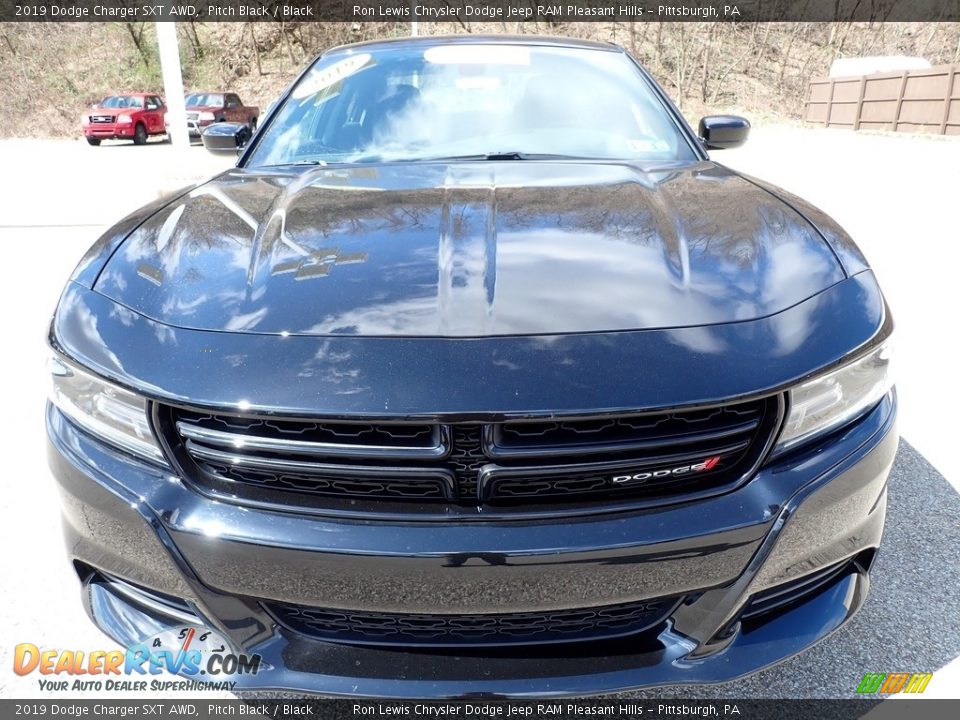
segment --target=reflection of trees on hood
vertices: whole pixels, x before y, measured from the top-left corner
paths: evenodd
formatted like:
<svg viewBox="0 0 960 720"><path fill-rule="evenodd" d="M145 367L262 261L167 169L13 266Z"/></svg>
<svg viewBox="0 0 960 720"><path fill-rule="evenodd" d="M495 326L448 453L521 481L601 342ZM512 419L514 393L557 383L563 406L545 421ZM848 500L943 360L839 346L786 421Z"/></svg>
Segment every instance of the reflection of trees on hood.
<svg viewBox="0 0 960 720"><path fill-rule="evenodd" d="M271 214L282 212L284 230L297 245L309 247L335 240L363 239L367 235L417 230L463 237L487 234L492 212L499 231L519 232L524 230L580 232L644 246L663 245L668 253L716 255L743 268L759 261L758 252L808 231L789 210L752 185L738 183L733 197L729 184L709 166L682 171L670 170L647 173L637 171L633 179L590 185L499 187L499 170L490 170L490 187L446 185L444 166L423 166L433 187L404 189L411 167L311 171L308 180L287 176L247 176L243 180L223 179L219 190L259 224L269 223ZM257 230L215 196L201 194L188 200L180 222L162 248L154 245L166 216L163 212L138 231L128 245L128 252L140 258L156 252L164 256L218 249L248 249ZM271 250L279 232L279 222L275 232L268 232L260 252ZM633 173L621 165L612 175L629 178Z"/></svg>

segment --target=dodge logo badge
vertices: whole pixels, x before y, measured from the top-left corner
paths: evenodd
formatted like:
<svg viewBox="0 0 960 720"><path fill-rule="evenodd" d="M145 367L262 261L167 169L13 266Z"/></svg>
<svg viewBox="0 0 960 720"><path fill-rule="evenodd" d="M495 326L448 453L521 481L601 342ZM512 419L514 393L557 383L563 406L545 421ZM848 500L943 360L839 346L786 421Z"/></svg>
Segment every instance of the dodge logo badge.
<svg viewBox="0 0 960 720"><path fill-rule="evenodd" d="M707 471L712 469L720 462L721 456L713 456L699 463L684 465L666 469L623 475L613 476L611 479L613 483L619 484L643 482L652 478L660 478L680 476Z"/></svg>

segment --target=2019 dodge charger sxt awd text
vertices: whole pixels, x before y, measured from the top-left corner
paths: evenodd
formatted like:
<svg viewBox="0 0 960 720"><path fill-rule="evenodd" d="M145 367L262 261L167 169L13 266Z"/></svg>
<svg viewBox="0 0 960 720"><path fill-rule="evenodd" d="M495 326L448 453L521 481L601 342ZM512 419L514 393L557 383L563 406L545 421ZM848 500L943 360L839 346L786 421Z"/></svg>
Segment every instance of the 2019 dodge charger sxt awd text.
<svg viewBox="0 0 960 720"><path fill-rule="evenodd" d="M596 693L663 684L714 682L738 677L801 651L843 624L863 603L884 520L887 478L897 445L895 396L888 373L891 319L873 273L844 230L809 203L710 161L704 149L742 143L748 124L737 117L706 117L697 137L648 74L618 47L588 42L504 37L411 38L339 48L323 54L289 87L230 171L135 212L106 233L79 263L62 296L51 326L53 393L47 412L51 467L62 489L67 543L90 615L115 640L130 644L186 624L215 629L237 650L262 656L262 672L238 676L238 687L288 688L337 695L419 697Z"/></svg>

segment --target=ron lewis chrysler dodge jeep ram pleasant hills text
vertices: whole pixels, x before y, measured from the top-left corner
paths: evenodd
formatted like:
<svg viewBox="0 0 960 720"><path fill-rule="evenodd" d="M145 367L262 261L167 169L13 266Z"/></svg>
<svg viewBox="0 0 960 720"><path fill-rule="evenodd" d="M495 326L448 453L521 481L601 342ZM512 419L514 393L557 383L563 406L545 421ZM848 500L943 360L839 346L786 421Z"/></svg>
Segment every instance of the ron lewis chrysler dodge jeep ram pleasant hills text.
<svg viewBox="0 0 960 720"><path fill-rule="evenodd" d="M234 168L136 211L105 233L80 262L62 294L50 328L52 392L46 415L50 465L62 491L67 546L91 619L125 646L186 625L216 630L235 651L262 656L261 672L237 676L238 689L276 688L332 695L434 697L593 694L666 684L719 682L745 675L804 650L843 624L862 606L884 522L887 478L897 449L896 398L889 372L892 318L865 256L835 222L804 200L715 163L706 152L743 143L750 124L734 116L707 116L695 134L647 72L617 46L572 40L473 36L385 41L331 49L312 62L264 117L252 139L240 124L218 123L203 135L209 149L241 154Z"/></svg>

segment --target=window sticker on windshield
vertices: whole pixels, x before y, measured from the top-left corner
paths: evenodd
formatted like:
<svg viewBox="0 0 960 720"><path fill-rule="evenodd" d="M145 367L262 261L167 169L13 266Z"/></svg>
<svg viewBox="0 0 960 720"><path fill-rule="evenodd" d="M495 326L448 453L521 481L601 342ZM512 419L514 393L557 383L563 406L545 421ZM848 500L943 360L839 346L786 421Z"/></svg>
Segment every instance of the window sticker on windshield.
<svg viewBox="0 0 960 720"><path fill-rule="evenodd" d="M321 71L315 72L304 79L291 94L293 99L302 99L315 94L354 74L368 65L371 59L371 54L363 53L342 60Z"/></svg>
<svg viewBox="0 0 960 720"><path fill-rule="evenodd" d="M505 45L501 46L495 45L451 45L445 46L441 45L427 49L424 53L424 58L428 63L439 64L476 64L499 65L530 65L530 60L529 48Z"/></svg>
<svg viewBox="0 0 960 720"><path fill-rule="evenodd" d="M627 139L628 146L632 151L645 153L666 152L670 150L669 144L663 140L657 139L646 138L644 139Z"/></svg>
<svg viewBox="0 0 960 720"><path fill-rule="evenodd" d="M490 76L480 76L476 77L460 77L455 80L456 89L498 90L501 86L501 82L499 78Z"/></svg>

